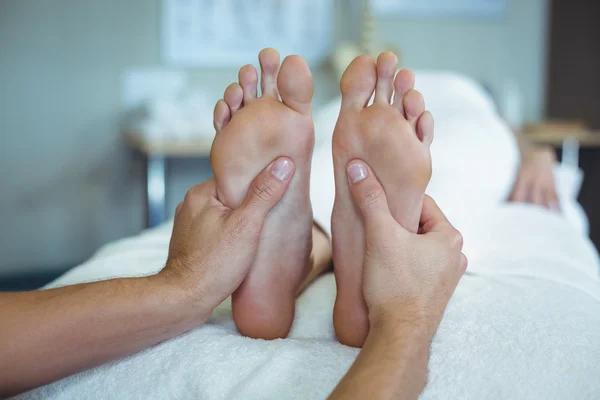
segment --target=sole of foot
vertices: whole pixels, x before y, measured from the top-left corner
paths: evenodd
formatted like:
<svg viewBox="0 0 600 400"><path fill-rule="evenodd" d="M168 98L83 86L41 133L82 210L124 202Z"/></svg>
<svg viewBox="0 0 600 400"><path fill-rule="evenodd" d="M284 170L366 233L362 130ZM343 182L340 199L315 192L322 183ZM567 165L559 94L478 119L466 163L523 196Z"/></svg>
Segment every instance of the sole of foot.
<svg viewBox="0 0 600 400"><path fill-rule="evenodd" d="M309 194L310 167L314 141L314 130L311 112L311 103L314 87L310 71L305 61L297 56L289 56L280 64L280 55L273 49L264 49L259 54L261 95L258 94L258 73L252 65L243 66L239 72L239 81L228 86L223 97L215 106L214 123L217 132L211 152L211 163L215 176L218 197L227 207L236 208L241 204L246 195L251 183L260 172L279 156L286 156L294 162L295 172L287 191L280 203L274 208L266 219L260 239L256 259L244 281L232 296L233 317L240 334L254 338L273 339L287 336L294 318L296 292L308 271L312 242L312 211Z"/></svg>
<svg viewBox="0 0 600 400"><path fill-rule="evenodd" d="M433 139L433 117L425 108L423 96L414 89L415 76L410 70L402 70L396 75L398 59L392 52L381 53L377 60L367 56L357 57L348 67L341 80L342 103L340 113L333 136L333 152L336 192L332 221L333 257L337 288L337 296L334 309L334 327L340 343L361 348L367 336L369 327L368 313L362 292L362 276L365 246L364 230L362 220L351 199L346 172L347 163L355 159L361 159L370 166L385 189L392 215L407 230L417 233L425 190L431 177L430 145ZM373 105L368 105L374 94Z"/></svg>

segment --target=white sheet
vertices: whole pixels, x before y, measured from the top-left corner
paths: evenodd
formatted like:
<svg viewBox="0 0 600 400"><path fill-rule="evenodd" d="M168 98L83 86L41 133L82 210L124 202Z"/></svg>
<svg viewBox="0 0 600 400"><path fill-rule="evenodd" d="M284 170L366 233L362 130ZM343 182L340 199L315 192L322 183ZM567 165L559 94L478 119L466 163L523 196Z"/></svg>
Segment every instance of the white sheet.
<svg viewBox="0 0 600 400"><path fill-rule="evenodd" d="M517 162L516 147L507 129L481 101L464 99L463 89L439 94L457 100L449 106L427 93L437 124L434 148L434 174L430 192L465 236L465 252L470 260L469 272L460 283L437 333L432 348L429 382L421 398L428 399L532 399L597 398L600 394L598 374L600 363L600 282L598 278L598 255L588 239L564 217L531 206L502 204L512 184ZM227 303L219 307L204 327L123 360L74 376L19 397L23 399L135 399L164 398L193 399L322 399L330 392L355 358L357 351L335 342L331 318L335 291L333 275L326 275L310 287L297 302L297 316L289 339L268 342L240 337L235 330ZM58 279L53 286L114 277L151 274L163 267L167 253L170 225L106 246L89 261ZM327 229L333 198L330 150L326 145L316 151L313 168L312 197L316 219ZM316 119L319 141L325 144L338 110L335 103Z"/></svg>

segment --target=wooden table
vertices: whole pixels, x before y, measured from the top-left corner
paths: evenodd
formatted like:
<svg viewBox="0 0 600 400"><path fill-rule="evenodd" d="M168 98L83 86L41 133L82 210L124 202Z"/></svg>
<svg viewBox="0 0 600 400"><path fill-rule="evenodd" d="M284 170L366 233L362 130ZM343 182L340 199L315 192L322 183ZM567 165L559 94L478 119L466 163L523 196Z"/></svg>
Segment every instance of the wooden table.
<svg viewBox="0 0 600 400"><path fill-rule="evenodd" d="M563 132L557 132L548 131L544 132L529 132L524 135L532 142L538 144L544 144L556 147L561 147L565 139L569 138L573 138L577 140L581 148L600 148L600 132L579 131Z"/></svg>
<svg viewBox="0 0 600 400"><path fill-rule="evenodd" d="M549 145L555 147L561 147L565 139L569 138L573 138L577 140L581 148L596 148L600 147L600 132L595 132L588 129L582 123L574 122L548 122L544 123L531 124L525 127L523 133L532 143Z"/></svg>
<svg viewBox="0 0 600 400"><path fill-rule="evenodd" d="M162 223L167 220L166 195L166 173L167 163L170 159L194 157L203 158L209 157L212 144L214 138L182 139L147 139L140 135L132 134L126 136L126 142L129 147L140 153L144 157L146 168L146 224L149 228L154 227Z"/></svg>

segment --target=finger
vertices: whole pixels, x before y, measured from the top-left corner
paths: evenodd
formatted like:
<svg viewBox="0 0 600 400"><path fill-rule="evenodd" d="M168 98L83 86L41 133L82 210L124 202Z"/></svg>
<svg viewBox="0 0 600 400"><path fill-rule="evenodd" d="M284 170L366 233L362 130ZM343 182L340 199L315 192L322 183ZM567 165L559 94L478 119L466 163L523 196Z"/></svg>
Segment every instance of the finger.
<svg viewBox="0 0 600 400"><path fill-rule="evenodd" d="M559 212L561 211L560 201L557 193L555 188L551 188L553 189L550 191L549 200L549 205L550 209L554 211Z"/></svg>
<svg viewBox="0 0 600 400"><path fill-rule="evenodd" d="M435 201L429 196L425 194L420 220L420 233L424 234L432 232L441 231L449 229L453 229L453 227L448 220Z"/></svg>
<svg viewBox="0 0 600 400"><path fill-rule="evenodd" d="M544 206L543 190L541 186L536 184L535 183L531 189L530 196L531 203L535 205Z"/></svg>
<svg viewBox="0 0 600 400"><path fill-rule="evenodd" d="M196 185L189 190L186 194L184 199L183 204L179 210L181 211L184 207L190 207L195 208L200 207L208 202L212 197L216 197L216 186L213 178L212 178L200 184Z"/></svg>
<svg viewBox="0 0 600 400"><path fill-rule="evenodd" d="M277 205L284 195L295 171L295 167L293 161L286 157L280 157L270 164L259 175L253 182L243 203L238 209L234 211L239 213L244 217L256 221L261 225L269 212Z"/></svg>
<svg viewBox="0 0 600 400"><path fill-rule="evenodd" d="M468 260L464 253L461 253L460 259L459 262L459 267L461 272L464 273L468 267Z"/></svg>
<svg viewBox="0 0 600 400"><path fill-rule="evenodd" d="M353 160L346 166L346 171L352 198L360 212L366 225L377 225L384 220L389 220L391 216L385 191L373 172L367 164L359 160Z"/></svg>
<svg viewBox="0 0 600 400"><path fill-rule="evenodd" d="M524 179L518 178L512 193L511 194L509 198L509 201L513 202L520 203L526 202L527 198L527 185Z"/></svg>
<svg viewBox="0 0 600 400"><path fill-rule="evenodd" d="M549 188L544 191L544 204L549 210L556 211L560 211L560 207L559 203L558 196L555 189L553 188Z"/></svg>

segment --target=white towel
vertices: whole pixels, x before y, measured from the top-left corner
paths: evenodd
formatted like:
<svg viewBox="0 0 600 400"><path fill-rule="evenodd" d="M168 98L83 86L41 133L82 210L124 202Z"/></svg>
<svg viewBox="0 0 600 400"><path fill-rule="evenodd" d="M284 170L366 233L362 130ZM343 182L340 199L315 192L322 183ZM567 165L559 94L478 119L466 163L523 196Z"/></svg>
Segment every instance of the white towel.
<svg viewBox="0 0 600 400"><path fill-rule="evenodd" d="M480 223L465 231L465 241L471 258L470 271L460 283L433 342L428 385L422 395L423 399L536 399L596 399L600 393L598 374L600 363L600 284L597 278L597 256L590 243L563 219L528 206L508 206L480 217ZM331 391L353 361L358 351L335 342L331 318L335 291L334 277L330 274L321 278L298 299L296 319L289 339L270 341L242 338L234 329L228 301L219 307L205 326L130 357L60 381L18 397L28 399L322 399ZM170 225L106 246L91 260L60 278L52 286L119 276L132 276L151 273L160 269L166 259Z"/></svg>

